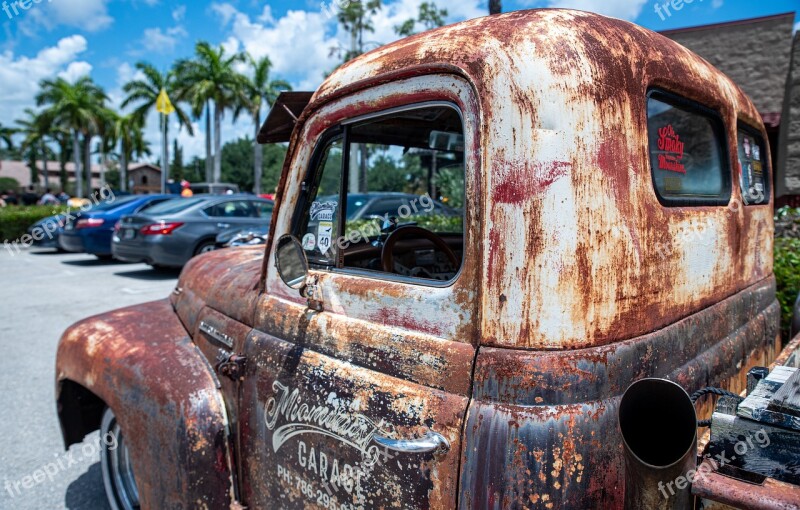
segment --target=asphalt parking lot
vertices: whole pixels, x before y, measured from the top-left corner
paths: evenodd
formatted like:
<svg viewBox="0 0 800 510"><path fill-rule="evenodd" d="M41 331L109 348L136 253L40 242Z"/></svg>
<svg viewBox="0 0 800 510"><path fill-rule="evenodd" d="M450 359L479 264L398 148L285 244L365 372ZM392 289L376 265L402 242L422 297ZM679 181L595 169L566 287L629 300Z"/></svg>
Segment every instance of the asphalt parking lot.
<svg viewBox="0 0 800 510"><path fill-rule="evenodd" d="M100 471L97 433L65 452L56 415L54 380L56 348L61 333L71 324L83 318L113 309L167 297L177 282L178 272L157 272L144 265L101 261L89 255L58 254L51 250L29 250L16 255L0 249L0 375L0 485L0 509L107 509Z"/></svg>

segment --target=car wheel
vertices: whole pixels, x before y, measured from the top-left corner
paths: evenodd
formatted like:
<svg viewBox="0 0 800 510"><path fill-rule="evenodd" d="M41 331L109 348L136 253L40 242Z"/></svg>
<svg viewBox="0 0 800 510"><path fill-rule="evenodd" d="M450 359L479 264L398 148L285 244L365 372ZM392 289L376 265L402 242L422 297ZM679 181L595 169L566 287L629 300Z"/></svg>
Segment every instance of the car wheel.
<svg viewBox="0 0 800 510"><path fill-rule="evenodd" d="M213 251L216 249L216 245L214 241L204 241L197 247L194 254L195 256Z"/></svg>
<svg viewBox="0 0 800 510"><path fill-rule="evenodd" d="M111 510L136 510L140 508L138 491L129 452L124 435L111 408L106 408L102 419L100 432L102 448L101 453L101 467L103 482ZM110 436L116 438L116 442L104 440ZM116 448L111 449L108 445L108 443L116 444Z"/></svg>

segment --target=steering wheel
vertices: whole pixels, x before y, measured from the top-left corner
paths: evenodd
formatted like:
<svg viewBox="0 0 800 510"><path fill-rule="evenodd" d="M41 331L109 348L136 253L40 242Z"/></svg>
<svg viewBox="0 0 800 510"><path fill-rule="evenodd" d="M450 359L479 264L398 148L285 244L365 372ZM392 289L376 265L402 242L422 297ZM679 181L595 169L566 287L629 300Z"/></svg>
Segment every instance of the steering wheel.
<svg viewBox="0 0 800 510"><path fill-rule="evenodd" d="M459 261L455 254L443 239L431 231L415 226L403 226L393 231L386 240L383 246L381 256L381 260L383 271L389 273L394 273L394 262L393 249L397 242L408 237L412 237L423 238L430 241L439 251L443 252L454 268L459 266Z"/></svg>

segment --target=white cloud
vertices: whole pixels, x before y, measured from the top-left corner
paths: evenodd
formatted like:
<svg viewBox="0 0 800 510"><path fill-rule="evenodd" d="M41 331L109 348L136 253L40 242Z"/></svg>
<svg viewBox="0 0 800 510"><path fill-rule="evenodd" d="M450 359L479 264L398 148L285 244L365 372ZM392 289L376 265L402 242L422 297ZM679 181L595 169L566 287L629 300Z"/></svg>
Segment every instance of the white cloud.
<svg viewBox="0 0 800 510"><path fill-rule="evenodd" d="M211 11L220 17L220 21L223 26L228 24L234 16L238 15L238 11L233 5L226 3L213 3L210 7Z"/></svg>
<svg viewBox="0 0 800 510"><path fill-rule="evenodd" d="M172 53L179 42L189 34L181 25L166 29L163 32L161 28L153 28L145 29L141 42L142 47L149 52L162 53L167 54Z"/></svg>
<svg viewBox="0 0 800 510"><path fill-rule="evenodd" d="M58 77L62 78L70 82L74 82L79 78L90 74L93 68L92 65L84 61L77 61L75 62L71 62L64 71L58 73Z"/></svg>
<svg viewBox="0 0 800 510"><path fill-rule="evenodd" d="M35 96L38 91L38 84L42 79L54 77L64 72L68 76L91 67L85 62L76 62L77 57L87 49L87 41L83 36L75 35L61 39L55 46L42 49L33 57L17 56L11 51L0 52L0 81L3 85L3 93L0 97L0 112L2 112L3 124L10 124L13 120L21 117L24 109L30 107L35 107Z"/></svg>
<svg viewBox="0 0 800 510"><path fill-rule="evenodd" d="M254 19L236 9L234 5L227 3L214 3L210 8L220 18L224 26L229 26L230 35L224 44L226 48L236 47L233 41L238 41L238 47L257 57L268 55L272 61L274 74L290 81L297 90L314 90L322 82L324 74L334 69L340 63L339 56L330 54L333 48L349 48L349 36L337 25L335 17L331 15L330 7L316 11L291 10L281 18L274 17L270 6L265 6L261 14ZM372 19L375 32L364 35L367 49L399 39L393 28L408 19L417 17L419 4L424 0L397 0L386 4ZM453 22L485 15L486 11L483 0L467 0L448 7L448 21Z"/></svg>
<svg viewBox="0 0 800 510"><path fill-rule="evenodd" d="M712 8L714 9L718 9L723 6L724 0L713 0L712 3Z"/></svg>
<svg viewBox="0 0 800 510"><path fill-rule="evenodd" d="M132 66L131 64L124 62L117 67L117 73L116 86L112 89L107 91L111 105L118 110L122 112L121 105L125 97L125 95L122 89L125 84L131 81L145 78L144 74ZM133 108L127 108L125 113L129 113Z"/></svg>
<svg viewBox="0 0 800 510"><path fill-rule="evenodd" d="M26 14L19 27L27 36L36 32L37 27L43 27L48 30L52 30L60 26L64 26L76 28L89 32L95 32L108 28L115 21L108 13L107 4L109 0L72 0L68 1L58 0L54 2L52 0L34 5Z"/></svg>
<svg viewBox="0 0 800 510"><path fill-rule="evenodd" d="M239 40L232 36L225 40L221 44L226 54L233 54L239 52L240 46Z"/></svg>
<svg viewBox="0 0 800 510"><path fill-rule="evenodd" d="M180 22L184 19L186 12L186 6L184 5L180 5L173 10L172 13L173 20L176 22Z"/></svg>

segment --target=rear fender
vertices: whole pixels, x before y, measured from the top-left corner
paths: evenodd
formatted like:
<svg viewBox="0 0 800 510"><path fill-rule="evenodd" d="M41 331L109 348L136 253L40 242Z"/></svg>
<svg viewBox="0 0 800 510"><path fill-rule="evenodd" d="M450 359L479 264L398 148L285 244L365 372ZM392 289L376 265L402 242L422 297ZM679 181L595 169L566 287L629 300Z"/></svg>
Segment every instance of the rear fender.
<svg viewBox="0 0 800 510"><path fill-rule="evenodd" d="M193 343L167 299L119 310L84 320L70 327L61 338L57 359L57 392L59 417L67 446L82 439L82 435L98 427L97 408L100 400L113 410L124 432L133 462L142 508L229 508L232 502L233 488L228 422L218 384L212 368Z"/></svg>

